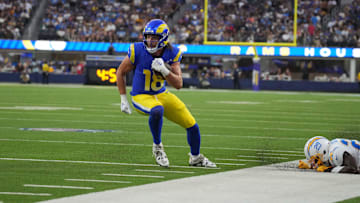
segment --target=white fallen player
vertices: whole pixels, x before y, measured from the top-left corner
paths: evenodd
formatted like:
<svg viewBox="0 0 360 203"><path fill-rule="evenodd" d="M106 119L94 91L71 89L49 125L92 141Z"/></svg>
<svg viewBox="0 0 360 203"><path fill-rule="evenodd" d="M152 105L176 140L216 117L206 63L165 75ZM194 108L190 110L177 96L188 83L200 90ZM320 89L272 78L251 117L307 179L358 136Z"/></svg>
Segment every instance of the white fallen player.
<svg viewBox="0 0 360 203"><path fill-rule="evenodd" d="M331 141L324 137L320 136L316 136L308 140L305 145L304 151L306 158L304 161L300 160L299 163L299 168L306 169L315 169L321 172L346 173L360 174L360 143L358 140L340 139L335 139Z"/></svg>

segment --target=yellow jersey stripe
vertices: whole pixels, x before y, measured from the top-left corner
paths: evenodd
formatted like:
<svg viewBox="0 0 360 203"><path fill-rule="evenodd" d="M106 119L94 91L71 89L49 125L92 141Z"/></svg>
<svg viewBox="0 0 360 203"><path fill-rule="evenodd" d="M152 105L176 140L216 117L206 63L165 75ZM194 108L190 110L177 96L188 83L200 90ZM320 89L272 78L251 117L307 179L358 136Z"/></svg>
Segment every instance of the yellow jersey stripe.
<svg viewBox="0 0 360 203"><path fill-rule="evenodd" d="M133 65L135 61L135 53L134 44L131 44L130 47L130 54L131 52L130 56L130 60Z"/></svg>
<svg viewBox="0 0 360 203"><path fill-rule="evenodd" d="M177 54L173 60L173 62L178 62L179 58L181 55L181 51L180 48Z"/></svg>

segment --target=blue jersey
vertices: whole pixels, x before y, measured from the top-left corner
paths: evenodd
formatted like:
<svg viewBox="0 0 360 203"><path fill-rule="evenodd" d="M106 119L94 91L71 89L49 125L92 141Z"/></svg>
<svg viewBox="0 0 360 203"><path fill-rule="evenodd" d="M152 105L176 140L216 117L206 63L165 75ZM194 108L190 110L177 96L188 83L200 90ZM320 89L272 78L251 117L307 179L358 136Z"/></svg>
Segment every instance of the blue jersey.
<svg viewBox="0 0 360 203"><path fill-rule="evenodd" d="M128 56L131 62L135 67L133 79L132 91L129 93L133 96L140 94L150 94L152 95L164 92L166 89L165 84L165 80L161 76L157 75L152 71L151 66L152 62L154 58L146 49L145 45L141 42L136 42L138 43L131 44L128 51ZM182 55L181 51L176 47L172 47L172 49L166 47L161 57L164 61L170 65L176 62L180 62Z"/></svg>

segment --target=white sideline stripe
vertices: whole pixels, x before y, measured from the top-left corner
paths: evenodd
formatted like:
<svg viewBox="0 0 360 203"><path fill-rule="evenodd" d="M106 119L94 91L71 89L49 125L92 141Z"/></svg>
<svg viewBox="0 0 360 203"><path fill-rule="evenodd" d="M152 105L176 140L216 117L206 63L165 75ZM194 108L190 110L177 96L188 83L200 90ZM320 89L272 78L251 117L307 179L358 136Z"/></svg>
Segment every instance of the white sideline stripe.
<svg viewBox="0 0 360 203"><path fill-rule="evenodd" d="M94 182L109 183L133 183L130 181L118 181L106 180L102 180L86 179L63 179L67 181L72 181L87 182Z"/></svg>
<svg viewBox="0 0 360 203"><path fill-rule="evenodd" d="M248 162L258 162L262 163L263 162L268 162L265 160L255 160L241 159L229 159L219 158L215 158L215 160L229 161L233 161Z"/></svg>
<svg viewBox="0 0 360 203"><path fill-rule="evenodd" d="M17 195L32 196L50 196L53 194L45 193L33 193L17 192L0 192L0 195Z"/></svg>
<svg viewBox="0 0 360 203"><path fill-rule="evenodd" d="M31 142L35 142L54 143L59 143L78 144L87 144L106 145L110 145L133 146L137 146L148 147L152 147L152 145L138 144L118 143L107 143L89 142L61 141L41 140L36 140L16 139L0 139L0 141L16 141ZM296 153L303 154L303 151L290 151L276 150L256 149L233 148L218 147L201 147L204 149L225 150L231 150L250 151L261 151L287 153ZM168 145L165 147L180 148L188 148L188 146L182 146Z"/></svg>
<svg viewBox="0 0 360 203"><path fill-rule="evenodd" d="M275 153L260 153L262 152L256 154L265 155L277 155L288 156L303 157L304 157L304 155L296 154L289 154Z"/></svg>
<svg viewBox="0 0 360 203"><path fill-rule="evenodd" d="M123 174L110 174L104 173L101 175L110 176L115 176L130 177L135 177L150 178L164 178L164 176L159 176L143 175L139 175Z"/></svg>
<svg viewBox="0 0 360 203"><path fill-rule="evenodd" d="M252 158L259 158L262 156L253 156L241 155L237 155L237 157ZM267 156L265 158L282 159L287 159L289 158L283 157L273 157ZM256 153L261 155L263 154L260 153Z"/></svg>
<svg viewBox="0 0 360 203"><path fill-rule="evenodd" d="M241 166L245 165L247 164L235 163L221 163L217 162L214 164L219 165L228 165Z"/></svg>
<svg viewBox="0 0 360 203"><path fill-rule="evenodd" d="M260 130L268 130L289 131L293 131L300 132L298 131L309 132L318 132L345 133L349 133L354 134L352 133L356 133L359 131L341 131L332 129L332 130L311 129L288 128L279 128L259 127L238 126L227 126L207 125L201 125L210 128L224 128L239 129ZM50 119L52 120L46 119L33 119L13 118L7 118L1 117L0 120L7 120L28 121L35 121L56 122L62 122L83 123L103 123L110 124L119 125L120 122L102 121L92 121L72 120L60 120ZM133 125L137 125L144 126L144 124L143 123L135 122L121 122L122 124ZM170 123L169 122L169 126L177 126L176 124Z"/></svg>
<svg viewBox="0 0 360 203"><path fill-rule="evenodd" d="M17 139L0 139L0 141L13 141L18 142L16 141L27 142L34 142L53 143L58 143L77 144L86 144L105 145L125 146L135 146L148 147L152 147L152 145L139 144L119 143L107 143L91 142L87 142L67 141L61 141L41 140L37 140ZM254 151L259 152L257 151L266 152L270 152L289 153L296 153L301 154L305 153L302 151L292 151L276 150L256 149L235 148L217 147L208 147L204 146L200 147L203 149L222 150L230 150L249 151ZM188 146L182 146L168 145L165 147L176 148L188 148ZM156 165L150 165L153 166L158 166ZM173 166L171 167L175 167L177 166Z"/></svg>
<svg viewBox="0 0 360 203"><path fill-rule="evenodd" d="M113 165L134 166L140 166L155 167L159 167L158 165L152 164L139 164L133 163L135 164L127 163L109 162L105 162L87 161L81 161L63 160L53 160L35 159L31 159L13 158L0 158L0 160L13 161L23 161L42 162L46 162L65 163L69 163L88 164L94 164ZM171 165L171 167L176 168L186 168L203 169L207 169L209 168L201 167L185 166L181 166ZM221 169L219 168L210 168L213 169Z"/></svg>
<svg viewBox="0 0 360 203"><path fill-rule="evenodd" d="M33 187L48 188L54 188L69 189L81 189L90 190L95 188L92 187L83 187L73 186L69 186L53 185L45 185L29 184L24 184L24 187Z"/></svg>
<svg viewBox="0 0 360 203"><path fill-rule="evenodd" d="M157 170L151 170L139 169L135 169L135 171L144 172L152 172L167 173L173 173L188 174L192 174L196 172L188 171L173 171Z"/></svg>

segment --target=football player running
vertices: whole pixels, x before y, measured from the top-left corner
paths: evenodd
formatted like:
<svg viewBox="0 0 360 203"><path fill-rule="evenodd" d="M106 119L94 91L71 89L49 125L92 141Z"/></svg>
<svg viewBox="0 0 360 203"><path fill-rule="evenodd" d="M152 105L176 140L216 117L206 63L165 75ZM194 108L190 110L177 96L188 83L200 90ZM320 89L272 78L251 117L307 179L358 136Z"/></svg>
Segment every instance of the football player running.
<svg viewBox="0 0 360 203"><path fill-rule="evenodd" d="M308 169L315 169L321 172L346 173L352 173L356 174L360 173L360 142L356 140L342 139L335 139L331 141L324 137L320 136L316 136L308 140L304 148L304 152L306 157L306 161L299 161L299 168Z"/></svg>
<svg viewBox="0 0 360 203"><path fill-rule="evenodd" d="M165 81L176 89L181 89L183 84L180 63L182 57L182 53L178 48L173 46L168 42L169 28L165 22L159 19L153 19L147 23L143 31L143 42L134 43L130 45L127 55L118 68L117 73L117 85L121 99L121 111L131 115L131 108L127 99L126 93L125 76L129 71L134 71L132 90L130 93L132 100L132 104L139 113L150 116L148 122L153 139L153 146L152 151L157 164L161 166L168 167L169 163L161 138L161 133L164 117L186 129L187 133L187 140L190 147L190 154L189 165L193 166L210 167L216 167L216 164L210 161L202 154L200 154L200 134L199 127L194 118L181 100L176 96L167 90L165 86Z"/></svg>

